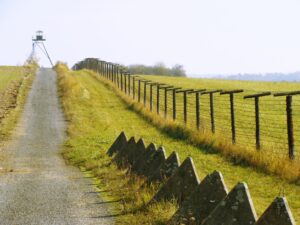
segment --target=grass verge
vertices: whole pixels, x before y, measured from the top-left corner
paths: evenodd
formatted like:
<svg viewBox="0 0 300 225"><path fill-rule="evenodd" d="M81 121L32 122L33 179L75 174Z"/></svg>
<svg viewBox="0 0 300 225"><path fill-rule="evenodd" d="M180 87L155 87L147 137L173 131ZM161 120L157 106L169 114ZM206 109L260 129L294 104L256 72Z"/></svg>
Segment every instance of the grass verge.
<svg viewBox="0 0 300 225"><path fill-rule="evenodd" d="M14 74L11 76L15 76L15 79L8 81L7 78L4 78L6 82L6 87L2 86L2 90L0 94L1 96L1 103L0 117L1 115L0 124L0 137L1 143L9 138L17 123L25 104L27 97L29 91L34 78L37 67L36 65L24 65L26 66L16 68L10 67ZM9 69L5 67L5 72L9 77ZM3 79L0 72L0 79ZM4 70L2 68L0 71ZM18 75L13 75L16 73Z"/></svg>
<svg viewBox="0 0 300 225"><path fill-rule="evenodd" d="M242 163L234 163L225 159L219 154L212 154L206 150L167 133L161 129L169 129L165 127L155 127L152 122L134 111L134 107L141 107L126 104L122 99L115 95L113 87L101 80L92 73L87 71L70 72L66 67L59 65L56 69L59 75L59 86L62 104L69 123L68 130L69 139L65 145L64 155L72 164L83 167L91 172L101 182L99 186L109 202L114 202L117 224L164 224L176 210L176 204L170 202L160 203L150 208L146 206L148 201L157 189L156 187L141 189L140 184L144 181L123 171L117 170L104 153L121 131L125 130L128 136L143 137L147 143L153 142L166 148L167 154L176 149L182 161L186 156L192 156L200 178L217 169L223 173L226 184L230 190L238 181L244 181L248 184L256 210L259 215L266 209L276 196L284 194L288 200L296 221L300 221L300 186L289 182L276 176L265 174ZM186 135L182 130L174 130L174 134Z"/></svg>

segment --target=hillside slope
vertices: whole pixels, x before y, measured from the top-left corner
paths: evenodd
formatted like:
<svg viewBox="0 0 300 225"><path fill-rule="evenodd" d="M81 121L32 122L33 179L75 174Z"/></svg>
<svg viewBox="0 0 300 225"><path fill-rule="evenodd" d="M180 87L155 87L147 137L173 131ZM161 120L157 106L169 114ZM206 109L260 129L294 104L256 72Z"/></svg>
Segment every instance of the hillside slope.
<svg viewBox="0 0 300 225"><path fill-rule="evenodd" d="M164 146L169 155L174 149L179 153L181 160L190 155L194 160L200 178L217 169L223 173L225 181L230 190L238 181L245 181L248 185L258 214L260 215L278 194L284 194L287 198L296 221L300 221L300 186L289 183L274 176L264 174L247 167L235 165L229 162L217 154L209 154L205 151L194 146L188 144L184 141L177 140L169 136L156 128L137 114L116 95L111 88L103 83L104 82L93 73L85 71L74 72L63 69L57 69L61 77L59 85L61 90L63 106L67 117L69 121L68 133L70 138L66 145L66 150L65 155L72 163L92 169L95 174L107 166L105 159L105 152L119 133L123 130L130 136L143 137L147 144L153 142ZM108 180L101 180L109 190L112 181ZM135 212L130 217L137 217L141 215ZM159 213L167 215L168 209ZM128 216L125 212L125 215L119 217L118 220ZM113 196L118 194L112 191Z"/></svg>

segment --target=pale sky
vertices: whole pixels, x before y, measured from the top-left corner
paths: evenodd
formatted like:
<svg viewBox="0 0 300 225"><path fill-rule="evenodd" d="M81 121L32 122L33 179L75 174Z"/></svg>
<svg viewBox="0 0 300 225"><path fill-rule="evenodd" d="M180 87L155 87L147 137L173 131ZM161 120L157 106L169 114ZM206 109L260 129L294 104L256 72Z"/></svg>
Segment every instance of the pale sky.
<svg viewBox="0 0 300 225"><path fill-rule="evenodd" d="M247 73L284 72L300 71L300 0L294 0L0 0L0 65L11 65L22 64L31 52L31 39L37 29L43 30L47 39L46 46L54 62L59 60L67 62L70 67L76 62L86 57L95 57L108 61L129 64L141 63L150 65L162 61L168 66L178 63L183 65L188 74L224 74ZM41 64L45 66L50 66L45 57L40 52Z"/></svg>

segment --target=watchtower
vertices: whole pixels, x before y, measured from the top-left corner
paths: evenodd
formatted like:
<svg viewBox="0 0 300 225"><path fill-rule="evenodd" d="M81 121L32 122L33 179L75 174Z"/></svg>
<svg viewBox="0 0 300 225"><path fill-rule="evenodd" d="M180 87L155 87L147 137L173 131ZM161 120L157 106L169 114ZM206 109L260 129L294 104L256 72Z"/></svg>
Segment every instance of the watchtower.
<svg viewBox="0 0 300 225"><path fill-rule="evenodd" d="M37 32L36 30L36 34L32 39L32 51L30 57L31 59L34 58L36 50L36 47L38 47L46 56L49 60L50 64L53 66L52 60L51 59L49 55L45 45L44 42L47 40L44 38L43 31L39 30Z"/></svg>

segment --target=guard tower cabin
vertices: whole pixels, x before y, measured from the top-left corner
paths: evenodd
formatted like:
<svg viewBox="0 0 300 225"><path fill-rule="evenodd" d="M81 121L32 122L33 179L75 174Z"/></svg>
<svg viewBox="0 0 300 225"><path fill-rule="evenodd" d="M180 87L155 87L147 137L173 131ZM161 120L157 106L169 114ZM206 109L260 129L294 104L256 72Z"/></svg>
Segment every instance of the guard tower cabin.
<svg viewBox="0 0 300 225"><path fill-rule="evenodd" d="M46 39L44 39L43 35L43 31L40 30L36 32L36 34L35 38L32 38L33 41L46 41Z"/></svg>

